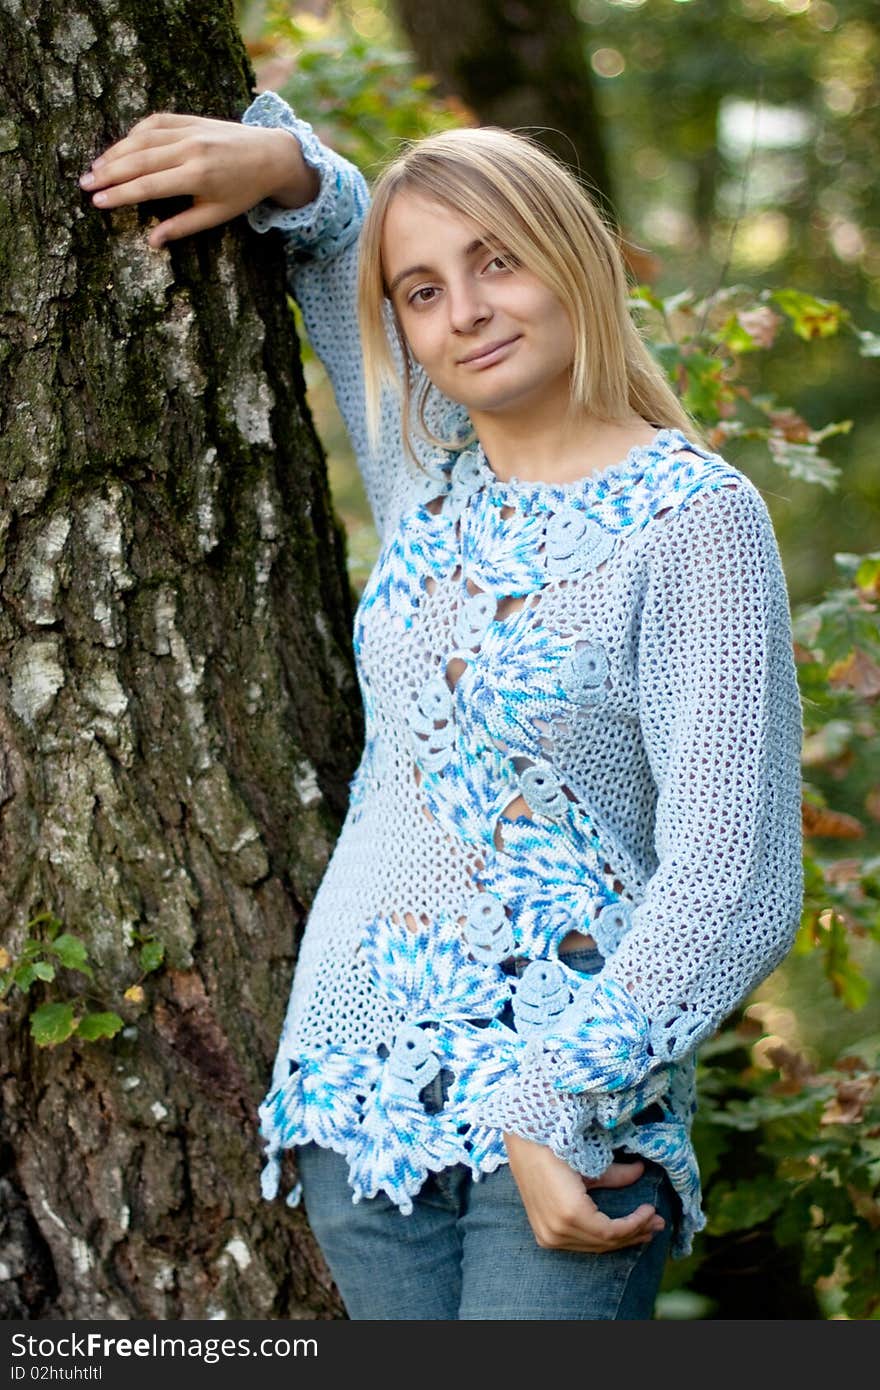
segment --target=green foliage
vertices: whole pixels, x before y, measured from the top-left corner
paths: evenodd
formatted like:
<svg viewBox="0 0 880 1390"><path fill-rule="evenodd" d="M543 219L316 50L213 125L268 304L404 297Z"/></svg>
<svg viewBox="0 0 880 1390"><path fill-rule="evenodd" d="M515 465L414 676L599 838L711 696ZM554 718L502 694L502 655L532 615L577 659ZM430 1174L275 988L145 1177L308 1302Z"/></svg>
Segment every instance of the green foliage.
<svg viewBox="0 0 880 1390"><path fill-rule="evenodd" d="M13 989L27 996L37 982L51 983L56 981L58 966L95 980L86 943L82 938L63 930L61 921L48 911L38 914L27 923L27 931L37 933L27 936L16 957L0 946L0 1012L9 1011L10 1005L3 1002ZM104 1006L96 1010L86 1007L89 999L102 1004L91 992L66 990L64 999L51 998L34 1006L29 1015L30 1034L39 1047L54 1047L75 1035L84 1041L95 1041L103 1037L112 1038L125 1024L119 1013ZM126 989L123 997L128 1005L143 1003L144 993L141 982L148 973L157 969L164 958L164 944L156 938L134 931L133 940L141 943L138 958L141 969L140 978Z"/></svg>
<svg viewBox="0 0 880 1390"><path fill-rule="evenodd" d="M645 315L647 343L688 411L709 430L712 446L723 450L732 439L764 440L771 459L792 477L833 490L840 471L818 448L828 438L849 432L852 424L848 419L813 428L795 410L748 386L743 360L775 348L786 319L795 335L807 342L827 338L847 328L855 335L861 356L871 355L873 336L854 328L851 315L839 305L792 289L758 291L747 285L724 287L700 299L690 290L663 298L648 285L638 285L631 293L630 306Z"/></svg>
<svg viewBox="0 0 880 1390"><path fill-rule="evenodd" d="M743 1063L741 1036L732 1029L703 1050L699 1076L701 1102L694 1133L705 1185L707 1228L689 1276L697 1283L705 1240L735 1240L764 1225L780 1247L796 1246L803 1279L846 1317L880 1317L880 1047L866 1046L869 1056L846 1055L829 1071L818 1072L807 1058L788 1051L779 1039L761 1038ZM706 429L710 445L726 453L741 440L761 440L771 462L792 476L835 491L840 471L818 451L823 441L850 428L849 420L813 428L793 409L751 389L745 365L756 353L787 353L786 331L810 344L848 330L862 356L874 355L874 338L854 327L851 314L836 303L790 289L757 292L740 284L699 299L691 290L664 298L645 285L633 291L633 307L653 317L648 342L678 394ZM880 815L873 771L880 766L880 553L834 555L839 580L816 602L793 613L795 649L804 714L803 763L816 776L828 772L841 794ZM871 997L871 983L856 947L880 942L880 855L870 852L842 860L818 846L868 838L858 818L836 809L815 783L804 783L804 907L794 955L816 957L834 994L848 1011L863 1010ZM745 1151L735 1136L746 1133L754 1139Z"/></svg>
<svg viewBox="0 0 880 1390"><path fill-rule="evenodd" d="M292 76L277 88L295 108L309 112L309 119L332 145L367 172L386 161L394 144L474 120L458 100L437 98L433 76L416 71L411 54L388 39L378 40L360 34L345 11L337 7L323 23L308 14L294 19L288 4L275 2L268 7L267 38L278 54L289 57Z"/></svg>
<svg viewBox="0 0 880 1390"><path fill-rule="evenodd" d="M872 1066L856 1056L840 1056L831 1068L818 1072L806 1058L779 1043L763 1049L763 1067L742 1063L743 1044L754 1039L748 1018L722 1035L714 1057L702 1059L699 1070L701 1105L695 1136L699 1155L708 1154L706 1191L707 1235L739 1239L766 1222L778 1246L796 1248L804 1283L818 1288L824 1301L849 1318L880 1318L880 1076L876 1055ZM734 1143L738 1132L753 1136L747 1148Z"/></svg>

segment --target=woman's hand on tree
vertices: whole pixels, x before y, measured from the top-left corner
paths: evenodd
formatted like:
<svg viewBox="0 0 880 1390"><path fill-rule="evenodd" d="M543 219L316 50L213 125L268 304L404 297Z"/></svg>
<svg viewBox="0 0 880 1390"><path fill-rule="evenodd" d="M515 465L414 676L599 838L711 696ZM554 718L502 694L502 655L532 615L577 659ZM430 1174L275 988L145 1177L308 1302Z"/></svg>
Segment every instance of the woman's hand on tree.
<svg viewBox="0 0 880 1390"><path fill-rule="evenodd" d="M602 1253L628 1246L646 1244L666 1223L651 1204L642 1204L626 1217L611 1218L600 1211L589 1195L589 1189L597 1187L624 1187L636 1181L645 1169L641 1160L630 1163L613 1162L598 1179L587 1179L575 1171L546 1146L506 1132L504 1137L511 1169L538 1245L543 1248Z"/></svg>
<svg viewBox="0 0 880 1390"><path fill-rule="evenodd" d="M100 210L174 197L192 196L192 206L152 228L147 239L152 248L223 223L270 197L287 207L299 207L315 199L319 190L319 174L304 161L299 141L288 131L190 115L158 112L136 123L125 137L106 149L79 182Z"/></svg>

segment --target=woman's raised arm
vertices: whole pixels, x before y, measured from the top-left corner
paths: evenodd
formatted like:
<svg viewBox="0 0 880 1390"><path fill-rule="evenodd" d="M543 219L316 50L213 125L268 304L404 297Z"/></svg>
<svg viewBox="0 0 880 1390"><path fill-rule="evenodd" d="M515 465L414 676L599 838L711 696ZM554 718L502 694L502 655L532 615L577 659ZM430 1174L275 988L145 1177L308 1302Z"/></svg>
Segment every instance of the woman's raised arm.
<svg viewBox="0 0 880 1390"><path fill-rule="evenodd" d="M277 230L284 240L289 290L301 308L308 337L326 369L356 457L378 533L383 539L396 510L395 495L405 469L401 439L399 398L387 387L382 400L380 447L371 451L366 432L362 354L356 309L358 238L370 199L366 180L356 166L325 144L280 96L269 90L257 96L237 122L161 111L147 116L100 156L79 182L101 211L146 201L191 195L194 204L150 229L147 240L153 248L223 223L244 212L255 232Z"/></svg>
<svg viewBox="0 0 880 1390"><path fill-rule="evenodd" d="M299 207L317 197L318 175L305 163L300 145L282 130L179 113L157 112L136 123L125 137L104 150L79 181L100 210L174 197L192 196L192 206L152 228L147 239L153 248L226 222L269 197L287 208Z"/></svg>

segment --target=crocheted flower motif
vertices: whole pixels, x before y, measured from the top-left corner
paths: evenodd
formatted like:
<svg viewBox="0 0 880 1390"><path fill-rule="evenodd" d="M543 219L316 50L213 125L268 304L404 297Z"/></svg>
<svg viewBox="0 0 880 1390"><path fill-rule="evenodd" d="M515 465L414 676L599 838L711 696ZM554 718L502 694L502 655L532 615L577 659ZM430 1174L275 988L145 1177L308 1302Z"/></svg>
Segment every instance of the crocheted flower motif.
<svg viewBox="0 0 880 1390"><path fill-rule="evenodd" d="M471 448L460 452L451 470L450 487L442 508L443 515L447 520L458 519L472 495L483 487L484 481L475 449Z"/></svg>
<svg viewBox="0 0 880 1390"><path fill-rule="evenodd" d="M563 782L559 775L550 764L533 764L519 773L518 780L522 793L531 808L535 811L550 817L565 816L569 806L569 799L565 792Z"/></svg>
<svg viewBox="0 0 880 1390"><path fill-rule="evenodd" d="M620 901L615 901L607 904L589 925L589 931L593 936L602 955L607 959L616 951L624 935L630 930L632 923L630 908Z"/></svg>
<svg viewBox="0 0 880 1390"><path fill-rule="evenodd" d="M259 1107L260 1133L269 1143L271 1151L312 1140L326 1147L336 1147L340 1134L351 1134L357 1130L359 1119L358 1095L365 1095L378 1079L382 1065L379 1056L363 1051L327 1050L318 1053L302 1055L286 1081L270 1093Z"/></svg>
<svg viewBox="0 0 880 1390"><path fill-rule="evenodd" d="M608 899L602 875L604 859L589 833L579 826L562 826L521 817L514 819L502 817L498 821L504 844L503 850L493 844L478 879L480 887L504 902L513 925L517 952L528 957L553 957L565 935L574 930L589 933L594 912Z"/></svg>
<svg viewBox="0 0 880 1390"><path fill-rule="evenodd" d="M354 635L355 650L358 655L363 647L365 623L374 610L400 618L405 629L409 629L424 594L423 579L427 574L440 581L455 568L459 560L454 525L440 516L436 516L422 507L402 517L395 532L382 549L362 593L355 616Z"/></svg>
<svg viewBox="0 0 880 1390"><path fill-rule="evenodd" d="M476 1172L493 1170L506 1156L501 1135L472 1126L471 1115L475 1099L482 1099L516 1061L520 1050L516 1036L495 1021L482 1028L449 1021L432 1030L404 1028L398 1036L404 1040L402 1049L396 1041L378 1080L365 1101L357 1129L346 1146L355 1201L384 1190L405 1215L412 1211L412 1194L419 1190L428 1172L465 1162ZM437 1063L449 1074L449 1092L442 1110L428 1115L415 1090L418 1079L428 1076ZM400 1053L412 1051L420 1057L411 1081L398 1075L407 1064ZM425 1039L421 1044L411 1034L422 1031Z"/></svg>
<svg viewBox="0 0 880 1390"><path fill-rule="evenodd" d="M555 962L543 960L533 960L524 970L513 998L513 1012L518 1033L526 1038L545 1033L553 1024L557 1023L570 1001L569 987L562 967Z"/></svg>
<svg viewBox="0 0 880 1390"><path fill-rule="evenodd" d="M506 914L502 901L491 893L481 892L471 899L468 905L465 932L468 947L478 961L486 963L499 963L511 955L515 944L512 924Z"/></svg>
<svg viewBox="0 0 880 1390"><path fill-rule="evenodd" d="M461 1145L453 1128L433 1121L417 1097L404 1093L393 1070L387 1066L364 1104L357 1134L346 1148L349 1165L349 1181L353 1191L353 1202L373 1197L383 1190L408 1215L413 1209L412 1196L421 1186L428 1172L454 1166L461 1158Z"/></svg>
<svg viewBox="0 0 880 1390"><path fill-rule="evenodd" d="M570 505L552 514L546 522L544 559L547 574L555 578L568 578L583 574L594 568L610 555L614 547L614 537L577 507Z"/></svg>
<svg viewBox="0 0 880 1390"><path fill-rule="evenodd" d="M431 677L418 693L408 713L407 719L411 735L411 746L413 754L420 766L430 771L439 771L448 764L452 756L455 734L452 693L443 677Z"/></svg>
<svg viewBox="0 0 880 1390"><path fill-rule="evenodd" d="M608 1091L634 1085L647 1074L652 1061L649 1045L649 1022L625 986L599 976L583 977L581 986L556 1028L544 1036L545 1064L557 1089L576 1093L596 1089Z"/></svg>
<svg viewBox="0 0 880 1390"><path fill-rule="evenodd" d="M710 1018L700 1011L684 1003L659 1012L653 1018L650 1034L651 1047L657 1058L670 1060L676 1059L689 1053L707 1036L715 1029L719 1020Z"/></svg>
<svg viewBox="0 0 880 1390"><path fill-rule="evenodd" d="M401 1098L416 1101L420 1091L436 1077L441 1068L441 1063L431 1048L428 1033L416 1026L404 1026L395 1039L386 1061L387 1091Z"/></svg>
<svg viewBox="0 0 880 1390"><path fill-rule="evenodd" d="M570 718L584 684L584 674L569 678L572 661L571 637L544 625L538 614L523 610L488 626L476 655L469 662L456 685L455 696L459 727L483 728L487 734L509 748L512 754L542 760L545 747L542 742L548 723ZM598 657L594 669L586 671L586 680L600 680Z"/></svg>
<svg viewBox="0 0 880 1390"><path fill-rule="evenodd" d="M460 556L463 573L480 588L499 599L503 597L528 595L543 587L547 580L540 551L544 520L541 514L530 517L518 517L515 525L501 513L500 499L490 496L483 490L472 496L468 508L460 517Z"/></svg>
<svg viewBox="0 0 880 1390"><path fill-rule="evenodd" d="M575 703L585 705L598 703L607 697L606 681L609 671L609 661L604 648L599 643L590 643L572 652L563 662L559 670L559 683Z"/></svg>
<svg viewBox="0 0 880 1390"><path fill-rule="evenodd" d="M360 948L377 988L392 1006L414 1022L459 1019L491 1019L499 1014L509 998L509 988L503 972L495 966L471 961L457 924L449 914L438 913L430 928L421 925L415 932L385 916L375 917L365 929Z"/></svg>
<svg viewBox="0 0 880 1390"><path fill-rule="evenodd" d="M442 412L439 417L436 431L442 439L463 444L473 429L473 424L465 408L460 403L450 403Z"/></svg>
<svg viewBox="0 0 880 1390"><path fill-rule="evenodd" d="M476 593L471 595L461 604L455 626L454 638L459 648L472 649L479 645L495 616L498 601L489 593Z"/></svg>
<svg viewBox="0 0 880 1390"><path fill-rule="evenodd" d="M700 1176L695 1153L689 1139L688 1127L682 1123L668 1121L632 1126L625 1136L626 1146L634 1152L661 1165L667 1172L675 1189L689 1214L689 1233L687 1244L689 1249L691 1236L706 1227L706 1217L700 1208L701 1196ZM679 1253L688 1253L682 1248Z"/></svg>
<svg viewBox="0 0 880 1390"><path fill-rule="evenodd" d="M501 809L516 793L509 759L494 746L488 744L460 725L455 747L457 757L439 769L426 768L422 762L423 777L418 791L432 815L441 826L461 842L478 847L487 854L490 850L497 816Z"/></svg>

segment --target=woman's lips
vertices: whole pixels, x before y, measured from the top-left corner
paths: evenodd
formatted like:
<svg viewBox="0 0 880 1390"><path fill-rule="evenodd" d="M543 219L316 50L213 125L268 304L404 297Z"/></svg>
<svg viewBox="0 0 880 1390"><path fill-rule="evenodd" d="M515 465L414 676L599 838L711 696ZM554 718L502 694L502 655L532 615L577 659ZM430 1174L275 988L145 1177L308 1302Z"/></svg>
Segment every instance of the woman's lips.
<svg viewBox="0 0 880 1390"><path fill-rule="evenodd" d="M502 343L495 348L478 356L459 362L463 367L478 369L489 366L499 360L518 342L521 335L517 336Z"/></svg>

